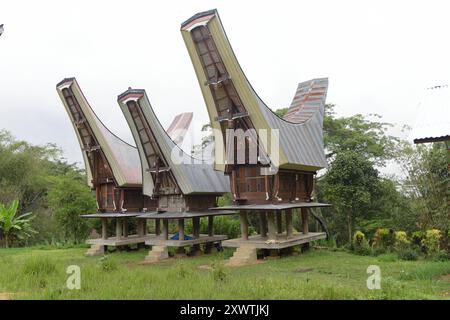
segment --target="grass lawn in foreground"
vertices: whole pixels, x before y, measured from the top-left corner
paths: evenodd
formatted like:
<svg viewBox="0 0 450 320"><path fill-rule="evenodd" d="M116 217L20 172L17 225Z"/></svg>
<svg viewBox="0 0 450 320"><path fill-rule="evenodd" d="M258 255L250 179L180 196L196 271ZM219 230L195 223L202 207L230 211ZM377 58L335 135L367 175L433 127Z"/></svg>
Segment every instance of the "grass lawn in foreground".
<svg viewBox="0 0 450 320"><path fill-rule="evenodd" d="M60 249L19 248L21 249L0 249L0 294L15 299L450 299L450 262L438 262L424 260L414 261L402 261L389 254L376 257L360 256L341 251L314 250L294 256L265 261L256 265L236 268L229 268L222 266L226 259L232 255L233 250L192 258L172 259L153 265L139 265L149 250L113 252L106 257L84 257L85 248ZM78 265L81 269L81 290L69 290L66 286L67 275L66 268L70 265ZM381 290L367 290L366 281L369 276L366 272L368 265L378 265L381 269Z"/></svg>

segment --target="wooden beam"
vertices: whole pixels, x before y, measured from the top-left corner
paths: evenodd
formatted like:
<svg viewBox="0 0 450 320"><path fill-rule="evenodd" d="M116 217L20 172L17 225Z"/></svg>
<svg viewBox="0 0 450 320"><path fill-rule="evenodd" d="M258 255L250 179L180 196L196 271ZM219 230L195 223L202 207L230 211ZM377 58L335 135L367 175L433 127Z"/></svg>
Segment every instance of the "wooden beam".
<svg viewBox="0 0 450 320"><path fill-rule="evenodd" d="M278 234L282 234L283 230L282 223L282 216L281 211L277 211L276 214L277 231Z"/></svg>
<svg viewBox="0 0 450 320"><path fill-rule="evenodd" d="M185 236L184 219L178 219L178 225L179 237L179 241L184 241L185 237Z"/></svg>
<svg viewBox="0 0 450 320"><path fill-rule="evenodd" d="M199 217L195 217L192 219L193 223L193 234L194 238L199 238L200 234L200 219Z"/></svg>
<svg viewBox="0 0 450 320"><path fill-rule="evenodd" d="M303 234L307 234L309 233L308 218L308 213L307 208L301 208L301 214L302 226L302 230Z"/></svg>
<svg viewBox="0 0 450 320"><path fill-rule="evenodd" d="M122 222L120 218L116 218L116 236L117 240L120 240L122 235Z"/></svg>
<svg viewBox="0 0 450 320"><path fill-rule="evenodd" d="M260 233L262 237L267 237L267 219L266 212L263 211L259 213L260 217Z"/></svg>
<svg viewBox="0 0 450 320"><path fill-rule="evenodd" d="M158 237L161 233L160 219L155 219L155 233Z"/></svg>
<svg viewBox="0 0 450 320"><path fill-rule="evenodd" d="M144 223L145 219L137 219L137 232L139 237L142 237L144 234Z"/></svg>
<svg viewBox="0 0 450 320"><path fill-rule="evenodd" d="M241 234L241 238L245 240L248 240L248 220L247 213L245 212L240 212L240 224Z"/></svg>
<svg viewBox="0 0 450 320"><path fill-rule="evenodd" d="M107 231L107 220L106 218L102 218L101 220L102 224L102 239L106 239L108 238Z"/></svg>
<svg viewBox="0 0 450 320"><path fill-rule="evenodd" d="M286 220L286 230L287 238L288 238L292 237L293 233L293 220L292 209L287 209L289 210L285 210Z"/></svg>
<svg viewBox="0 0 450 320"><path fill-rule="evenodd" d="M213 236L214 234L214 216L209 216L208 219L208 234L209 236Z"/></svg>
<svg viewBox="0 0 450 320"><path fill-rule="evenodd" d="M143 231L143 236L146 236L147 234L147 219L142 219L143 221L142 225Z"/></svg>
<svg viewBox="0 0 450 320"><path fill-rule="evenodd" d="M168 240L169 232L168 219L163 219L162 230L162 237L164 240Z"/></svg>
<svg viewBox="0 0 450 320"><path fill-rule="evenodd" d="M267 214L268 232L268 236L269 240L275 240L276 238L276 231L275 216L275 212L273 211L268 211Z"/></svg>
<svg viewBox="0 0 450 320"><path fill-rule="evenodd" d="M128 237L128 235L129 227L127 218L124 218L123 221L123 235L124 237Z"/></svg>

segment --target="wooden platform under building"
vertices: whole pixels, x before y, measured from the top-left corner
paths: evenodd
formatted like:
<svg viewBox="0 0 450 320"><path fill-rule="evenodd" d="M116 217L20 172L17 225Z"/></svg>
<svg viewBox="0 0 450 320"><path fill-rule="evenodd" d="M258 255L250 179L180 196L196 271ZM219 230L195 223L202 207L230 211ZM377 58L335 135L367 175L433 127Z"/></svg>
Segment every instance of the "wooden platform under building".
<svg viewBox="0 0 450 320"><path fill-rule="evenodd" d="M323 232L309 232L308 234L298 233L294 233L291 237L287 238L285 233L276 235L276 239L269 241L269 237L263 237L259 234L254 236L250 236L246 239L239 238L227 240L222 242L222 246L225 247L238 248L242 246L251 246L257 249L273 249L275 250L282 249L311 242L316 240L325 239L327 234Z"/></svg>

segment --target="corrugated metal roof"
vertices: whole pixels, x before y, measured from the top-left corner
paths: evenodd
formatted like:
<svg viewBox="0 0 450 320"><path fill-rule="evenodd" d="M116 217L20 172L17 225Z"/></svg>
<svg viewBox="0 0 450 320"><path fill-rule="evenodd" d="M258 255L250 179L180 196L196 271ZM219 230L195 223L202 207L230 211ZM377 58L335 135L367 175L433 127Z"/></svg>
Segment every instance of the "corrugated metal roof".
<svg viewBox="0 0 450 320"><path fill-rule="evenodd" d="M313 90L322 97L317 102L310 98L303 97L308 108L298 107L298 112L290 111L294 122L292 122L279 118L259 97L249 82L240 66L228 40L219 16L216 10L196 14L181 25L181 30L198 78L212 124L215 129L222 130L217 119L217 113L213 95L207 83L207 78L190 32L199 26L206 26L218 52L219 58L235 88L253 124L256 129L279 129L280 145L279 150L270 150L267 145L271 145L270 138L265 148L273 161L274 157L273 152L279 151L279 167L313 171L327 166L323 143L323 123L324 107L327 79L316 79L317 87L312 82ZM294 109L302 97L301 90L305 87L305 83L299 85L299 95L293 102ZM222 139L222 135L216 135L215 140ZM223 165L215 167L223 169Z"/></svg>
<svg viewBox="0 0 450 320"><path fill-rule="evenodd" d="M450 140L450 89L448 85L437 86L427 89L424 94L421 102L419 103L416 122L410 134L409 138L416 143L436 141L446 141Z"/></svg>
<svg viewBox="0 0 450 320"><path fill-rule="evenodd" d="M124 102L130 95L134 95L142 109L142 111L159 146L163 155L175 177L180 188L183 194L222 194L230 191L229 179L220 172L214 170L212 165L203 162L188 155L171 139L158 120L147 96L145 90L130 89L119 95L118 100L119 104L132 131L135 140L138 146L142 161L146 159L137 129L127 106ZM153 182L149 173L144 171L144 194L152 196L154 187ZM172 153L176 154L180 164L176 163L172 157ZM144 169L148 169L150 167L148 163L143 164Z"/></svg>

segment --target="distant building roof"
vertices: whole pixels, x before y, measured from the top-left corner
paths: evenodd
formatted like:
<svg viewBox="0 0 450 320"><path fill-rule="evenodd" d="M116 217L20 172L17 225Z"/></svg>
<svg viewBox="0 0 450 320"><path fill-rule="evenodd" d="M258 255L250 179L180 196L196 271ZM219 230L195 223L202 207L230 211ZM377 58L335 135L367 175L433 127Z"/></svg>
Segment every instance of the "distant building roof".
<svg viewBox="0 0 450 320"><path fill-rule="evenodd" d="M444 85L442 86L437 86L427 89L422 100L419 104L417 118L416 122L410 134L410 139L417 143L444 141L450 141L450 89L448 85Z"/></svg>

